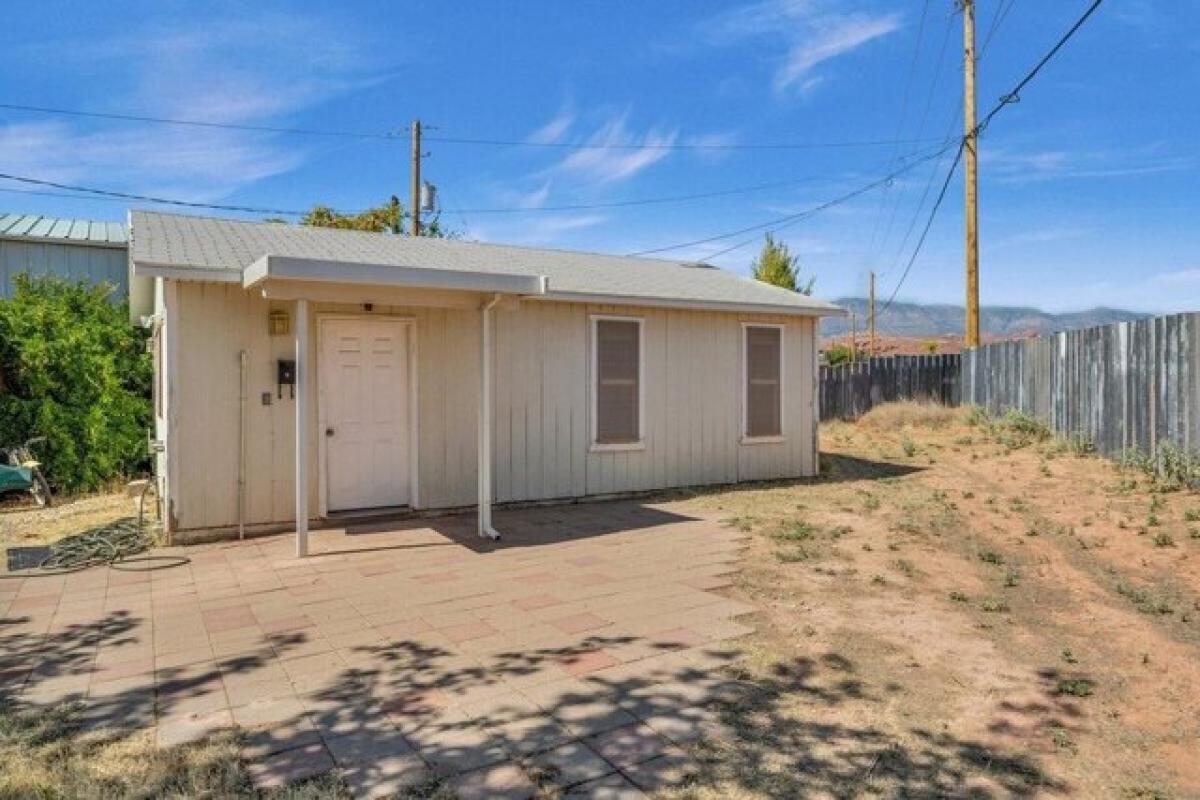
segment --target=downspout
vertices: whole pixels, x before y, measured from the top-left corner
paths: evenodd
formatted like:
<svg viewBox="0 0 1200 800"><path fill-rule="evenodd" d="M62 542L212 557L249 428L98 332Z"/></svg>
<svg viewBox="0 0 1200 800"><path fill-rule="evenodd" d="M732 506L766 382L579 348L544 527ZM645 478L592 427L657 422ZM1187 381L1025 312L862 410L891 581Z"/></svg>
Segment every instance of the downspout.
<svg viewBox="0 0 1200 800"><path fill-rule="evenodd" d="M481 306L480 394L478 460L478 536L498 541L500 534L492 527L491 514L492 491L491 480L492 453L491 442L492 384L491 364L492 356L491 328L492 310L502 298L497 292Z"/></svg>
<svg viewBox="0 0 1200 800"><path fill-rule="evenodd" d="M237 494L237 512L238 534L239 539L245 539L246 465L247 437L247 379L248 353L244 349L239 352L239 452Z"/></svg>

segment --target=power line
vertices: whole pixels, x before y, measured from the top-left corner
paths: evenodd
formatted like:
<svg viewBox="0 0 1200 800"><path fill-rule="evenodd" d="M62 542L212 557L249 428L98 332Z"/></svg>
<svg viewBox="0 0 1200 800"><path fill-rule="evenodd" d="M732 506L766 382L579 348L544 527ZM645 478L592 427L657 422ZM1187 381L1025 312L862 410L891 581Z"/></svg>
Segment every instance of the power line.
<svg viewBox="0 0 1200 800"><path fill-rule="evenodd" d="M0 103L0 109L35 113L130 122L140 122L180 126L297 135L369 139L397 139L404 136L403 132L360 132L341 130L267 126L218 122L212 121L84 111L78 110L4 103Z"/></svg>
<svg viewBox="0 0 1200 800"><path fill-rule="evenodd" d="M430 136L428 140L448 144L503 146L581 150L669 150L730 151L831 149L882 146L931 144L937 140L859 140L781 143L724 143L678 142L662 143L604 142L540 142L534 141Z"/></svg>
<svg viewBox="0 0 1200 800"><path fill-rule="evenodd" d="M912 85L924 37L927 19L931 0L924 0L919 21L915 43L907 72L901 97L900 110L896 120L895 137L899 138L903 130L907 117ZM880 193L878 208L872 229L867 251L870 256L874 255L876 242L884 209L887 204L887 192ZM893 164L899 163L897 148L892 149Z"/></svg>
<svg viewBox="0 0 1200 800"><path fill-rule="evenodd" d="M898 266L903 252L907 246L933 186L941 165L939 160L933 166L901 240L892 258L893 266L882 271L881 276L886 276L894 266ZM990 44L1015 4L1015 0L1003 0L997 5L978 55L977 61L984 61ZM950 118L945 134L949 137L960 114L962 106L961 96ZM920 136L932 105L933 90L936 79L927 98L924 114L916 135ZM938 60L938 76L944 55L952 20L948 18L946 32L942 42L942 52ZM899 204L899 198L897 198L897 211Z"/></svg>
<svg viewBox="0 0 1200 800"><path fill-rule="evenodd" d="M938 84L940 80L948 44L950 31L953 23L953 15L947 15L945 28L941 39L936 62L921 115L919 119L916 136L920 137L924 132ZM881 238L876 250L874 232L871 239L872 245L868 249L869 259L881 258L890 238L903 199L907 192L904 186L896 194ZM953 128L949 128L943 138L949 142ZM939 165L935 164L932 174L936 173ZM881 211L886 198L881 199ZM882 274L886 276L886 269ZM897 133L901 132L899 127Z"/></svg>
<svg viewBox="0 0 1200 800"><path fill-rule="evenodd" d="M0 192L15 193L74 199L108 201L112 202L134 200L145 202L215 210L295 216L302 216L308 212L303 211L196 202L59 183L30 177L0 173L0 178L37 186L42 186L63 191L25 190L0 188ZM803 178L733 188L710 192L591 204L578 204L533 208L446 209L447 212L461 214L472 213L502 213L541 212L611 208L679 202L739 194L804 183L812 178Z"/></svg>
<svg viewBox="0 0 1200 800"><path fill-rule="evenodd" d="M424 141L456 145L497 146L583 150L687 150L711 151L823 149L930 144L935 140L862 140L780 143L730 143L676 142L664 143L600 142L539 142L535 141L426 135ZM292 135L384 140L407 140L407 132L402 130L377 132L241 124L192 119L98 112L0 102L0 109L23 112L118 121Z"/></svg>
<svg viewBox="0 0 1200 800"><path fill-rule="evenodd" d="M764 229L778 229L782 226L805 219L829 208L839 205L882 185L886 185L902 174L938 156L952 145L945 145L937 151L914 161L887 174L882 177L835 198L800 212L729 232L676 244L629 253L632 257L654 254L717 241Z"/></svg>
<svg viewBox="0 0 1200 800"><path fill-rule="evenodd" d="M1006 106L1019 101L1020 91L1030 83L1053 57L1075 34L1100 6L1103 0L1094 0L1081 16L1059 39L1055 44L1018 83L1013 90L1002 96L981 122L977 124L972 133L976 138L983 133L994 117ZM899 292L924 244L927 235L946 194L953 175L961 159L968 137L964 136L960 142L958 151L915 247L906 267L883 309L885 313Z"/></svg>
<svg viewBox="0 0 1200 800"><path fill-rule="evenodd" d="M900 278L879 314L881 315L887 312L910 272L923 246L937 214L946 196L951 181L965 149L966 137L962 137L954 159L931 210L921 234Z"/></svg>
<svg viewBox="0 0 1200 800"><path fill-rule="evenodd" d="M983 133L994 117L1006 106L1020 101L1020 93L1040 72L1045 66L1074 35L1102 4L1103 0L1094 0L1084 13L1042 58L1011 91L1001 97L996 105L977 126L975 131L976 135Z"/></svg>
<svg viewBox="0 0 1200 800"><path fill-rule="evenodd" d="M215 204L187 201L73 185L4 173L0 173L0 178L22 183L93 195L103 198L112 198L194 208L250 213L269 214L284 216L303 216L308 212L302 211L234 205Z"/></svg>
<svg viewBox="0 0 1200 800"><path fill-rule="evenodd" d="M980 49L979 60L984 57L993 38L999 28L1003 23L1015 3L1015 0L1001 0L996 9L985 35Z"/></svg>
<svg viewBox="0 0 1200 800"><path fill-rule="evenodd" d="M687 202L697 200L751 193L773 189L804 184L822 176L809 176L802 178L797 178L704 192L636 199L594 203L565 204L550 206L463 208L447 208L446 212L481 214L495 214L528 213L595 210ZM921 155L926 151L916 151L899 157L898 162ZM946 145L953 145L953 140L948 136L943 141L942 151L946 150Z"/></svg>

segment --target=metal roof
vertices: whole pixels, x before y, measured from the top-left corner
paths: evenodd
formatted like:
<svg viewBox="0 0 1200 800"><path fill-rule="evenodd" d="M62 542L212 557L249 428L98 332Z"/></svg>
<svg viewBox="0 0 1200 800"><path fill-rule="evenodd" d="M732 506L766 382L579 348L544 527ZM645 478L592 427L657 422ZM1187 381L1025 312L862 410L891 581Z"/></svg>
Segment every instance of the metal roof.
<svg viewBox="0 0 1200 800"><path fill-rule="evenodd" d="M126 228L121 223L78 219L63 219L34 214L0 213L0 239L92 246L122 248L127 246Z"/></svg>
<svg viewBox="0 0 1200 800"><path fill-rule="evenodd" d="M618 256L569 251L300 226L219 219L143 211L131 212L132 254L135 270L197 280L241 281L244 268L266 256L288 257L338 263L480 273L487 275L522 275L544 277L547 284L546 299L723 309L768 313L785 313L825 316L845 313L832 304L707 265L659 259Z"/></svg>

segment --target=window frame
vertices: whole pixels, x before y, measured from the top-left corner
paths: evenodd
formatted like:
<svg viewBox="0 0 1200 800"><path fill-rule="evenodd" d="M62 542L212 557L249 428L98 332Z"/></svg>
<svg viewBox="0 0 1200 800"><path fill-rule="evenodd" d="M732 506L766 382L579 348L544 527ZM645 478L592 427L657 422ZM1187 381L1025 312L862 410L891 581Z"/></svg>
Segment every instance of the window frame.
<svg viewBox="0 0 1200 800"><path fill-rule="evenodd" d="M590 410L589 451L594 452L615 452L645 450L645 321L643 317L636 316L605 314L590 314L589 319L589 334L590 338L589 355L589 402ZM598 382L598 324L600 321L637 322L638 336L638 428L636 442L604 443L597 441L598 433L598 407L599 403Z"/></svg>
<svg viewBox="0 0 1200 800"><path fill-rule="evenodd" d="M780 323L754 322L741 322L741 362L740 379L741 415L740 442L747 445L781 443L787 440L786 410L786 367L785 348L787 325ZM779 346L778 350L779 366L779 434L764 436L753 436L748 433L750 394L750 387L748 377L749 347L749 328L765 328L774 329L779 332Z"/></svg>

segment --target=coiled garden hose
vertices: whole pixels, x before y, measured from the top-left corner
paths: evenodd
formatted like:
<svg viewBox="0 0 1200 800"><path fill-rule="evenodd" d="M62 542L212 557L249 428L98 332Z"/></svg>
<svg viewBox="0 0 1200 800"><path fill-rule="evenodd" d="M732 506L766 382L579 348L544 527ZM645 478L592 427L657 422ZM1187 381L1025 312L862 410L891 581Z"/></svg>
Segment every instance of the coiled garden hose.
<svg viewBox="0 0 1200 800"><path fill-rule="evenodd" d="M153 547L154 541L146 529L144 521L145 491L139 500L138 517L128 517L64 537L52 544L50 554L32 569L0 575L0 578L38 577L73 573L97 566L104 566L123 571L151 571L184 565L191 562L188 557L180 555L140 555Z"/></svg>

